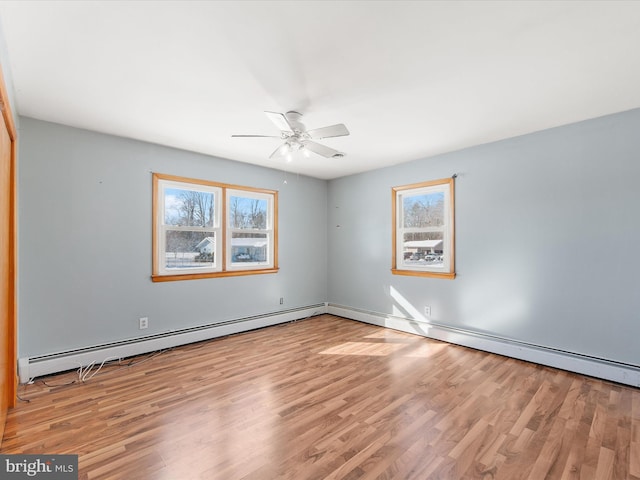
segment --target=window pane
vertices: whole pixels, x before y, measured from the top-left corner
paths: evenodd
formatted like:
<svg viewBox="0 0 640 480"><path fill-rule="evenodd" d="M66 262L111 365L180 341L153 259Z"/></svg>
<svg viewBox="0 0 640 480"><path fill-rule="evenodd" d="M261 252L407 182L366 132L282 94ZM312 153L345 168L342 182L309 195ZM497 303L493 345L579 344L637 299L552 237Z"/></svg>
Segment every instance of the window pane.
<svg viewBox="0 0 640 480"><path fill-rule="evenodd" d="M402 249L404 262L405 265L422 266L430 266L437 267L442 266L443 262L444 236L443 232L413 232L413 233L404 233Z"/></svg>
<svg viewBox="0 0 640 480"><path fill-rule="evenodd" d="M235 196L230 196L229 209L229 224L232 229L267 229L267 200L263 199L251 198Z"/></svg>
<svg viewBox="0 0 640 480"><path fill-rule="evenodd" d="M214 218L214 194L210 192L206 192L175 188L166 188L164 198L164 221L165 225L178 226L189 226L212 227Z"/></svg>
<svg viewBox="0 0 640 480"><path fill-rule="evenodd" d="M231 260L233 263L246 262L267 262L267 255L268 239L266 234L232 233L231 244Z"/></svg>
<svg viewBox="0 0 640 480"><path fill-rule="evenodd" d="M215 263L215 235L210 232L186 231L166 231L165 268L169 269L178 268L194 268L213 267Z"/></svg>
<svg viewBox="0 0 640 480"><path fill-rule="evenodd" d="M425 193L419 195L403 196L403 216L404 228L418 228L438 226L444 225L444 192Z"/></svg>

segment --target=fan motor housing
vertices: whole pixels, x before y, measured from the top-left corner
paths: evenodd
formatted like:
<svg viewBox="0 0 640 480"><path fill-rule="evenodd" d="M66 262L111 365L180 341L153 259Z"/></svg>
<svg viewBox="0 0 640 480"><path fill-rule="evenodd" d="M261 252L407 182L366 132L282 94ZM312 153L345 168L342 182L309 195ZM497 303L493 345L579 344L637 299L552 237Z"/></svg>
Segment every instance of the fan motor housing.
<svg viewBox="0 0 640 480"><path fill-rule="evenodd" d="M289 111L284 114L292 127L296 130L301 132L306 130L305 125L301 122L302 114L296 111Z"/></svg>

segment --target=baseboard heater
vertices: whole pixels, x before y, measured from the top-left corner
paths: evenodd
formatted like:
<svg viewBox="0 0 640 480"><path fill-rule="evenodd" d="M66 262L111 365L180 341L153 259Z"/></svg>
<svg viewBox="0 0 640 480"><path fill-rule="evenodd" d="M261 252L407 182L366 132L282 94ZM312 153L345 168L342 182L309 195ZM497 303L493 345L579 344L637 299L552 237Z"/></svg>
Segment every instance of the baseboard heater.
<svg viewBox="0 0 640 480"><path fill-rule="evenodd" d="M346 318L419 335L447 342L556 368L636 387L640 387L640 366L547 347L500 337L464 329L406 317L397 316L329 303L327 307L327 313Z"/></svg>
<svg viewBox="0 0 640 480"><path fill-rule="evenodd" d="M21 383L25 383L34 378L75 369L95 363L99 364L107 359L115 359L124 358L196 342L302 319L321 314L326 312L326 303L318 304L236 319L195 327L170 331L152 335L97 345L61 352L30 357L18 358L18 374Z"/></svg>

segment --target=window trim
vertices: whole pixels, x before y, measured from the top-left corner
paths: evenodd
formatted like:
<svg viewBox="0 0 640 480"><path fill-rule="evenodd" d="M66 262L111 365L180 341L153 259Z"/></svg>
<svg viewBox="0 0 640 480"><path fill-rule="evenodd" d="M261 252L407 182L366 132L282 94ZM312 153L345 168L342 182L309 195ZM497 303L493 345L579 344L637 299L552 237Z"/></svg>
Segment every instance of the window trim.
<svg viewBox="0 0 640 480"><path fill-rule="evenodd" d="M436 180L423 182L400 186L392 187L392 274L399 275L451 279L455 279L455 217L454 212L455 208L454 189L454 177ZM406 195L408 191L434 187L440 187L448 194L448 210L447 221L445 225L447 232L445 239L449 238L445 247L448 248L449 262L449 270L441 271L424 270L417 268L412 269L404 268L399 262L397 249L400 241L398 237L401 230L397 222L401 219L400 212L401 205L397 204L399 195Z"/></svg>
<svg viewBox="0 0 640 480"><path fill-rule="evenodd" d="M152 200L152 273L151 278L153 282L162 282L236 276L276 273L279 271L278 262L278 191L272 190L243 186L157 173L153 173ZM220 264L216 266L216 270L202 271L195 273L164 273L160 265L160 252L163 242L160 236L164 231L162 220L160 216L163 208L160 196L162 192L161 182L170 182L180 184L219 189L218 205L215 210L219 215L218 219L219 224L217 228L220 233L221 242L220 251ZM248 192L271 197L271 222L272 247L271 254L274 261L267 267L259 266L255 268L229 269L227 263L227 189Z"/></svg>

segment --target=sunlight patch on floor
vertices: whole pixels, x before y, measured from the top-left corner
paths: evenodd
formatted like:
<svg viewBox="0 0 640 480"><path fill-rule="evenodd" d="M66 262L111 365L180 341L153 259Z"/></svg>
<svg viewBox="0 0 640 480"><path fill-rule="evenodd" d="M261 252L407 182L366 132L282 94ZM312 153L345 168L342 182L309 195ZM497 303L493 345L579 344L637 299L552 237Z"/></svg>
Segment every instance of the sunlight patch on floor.
<svg viewBox="0 0 640 480"><path fill-rule="evenodd" d="M416 343L415 341L410 344L403 342L382 343L374 342L348 342L335 346L329 348L321 352L322 355L354 355L377 356L387 356L392 354L403 357L412 358L427 358L436 354L448 346L443 343Z"/></svg>
<svg viewBox="0 0 640 480"><path fill-rule="evenodd" d="M364 338L371 339L398 339L405 340L405 344L410 342L415 341L415 337L413 335L404 333L403 332L385 329L374 333L370 335L365 336Z"/></svg>
<svg viewBox="0 0 640 480"><path fill-rule="evenodd" d="M356 355L379 356L387 356L406 346L401 343L380 343L358 342L347 342L340 345L335 346L320 352L320 354L331 355Z"/></svg>
<svg viewBox="0 0 640 480"><path fill-rule="evenodd" d="M435 354L448 347L448 344L442 343L435 344L433 343L425 343L413 348L403 356L414 358L427 358Z"/></svg>

